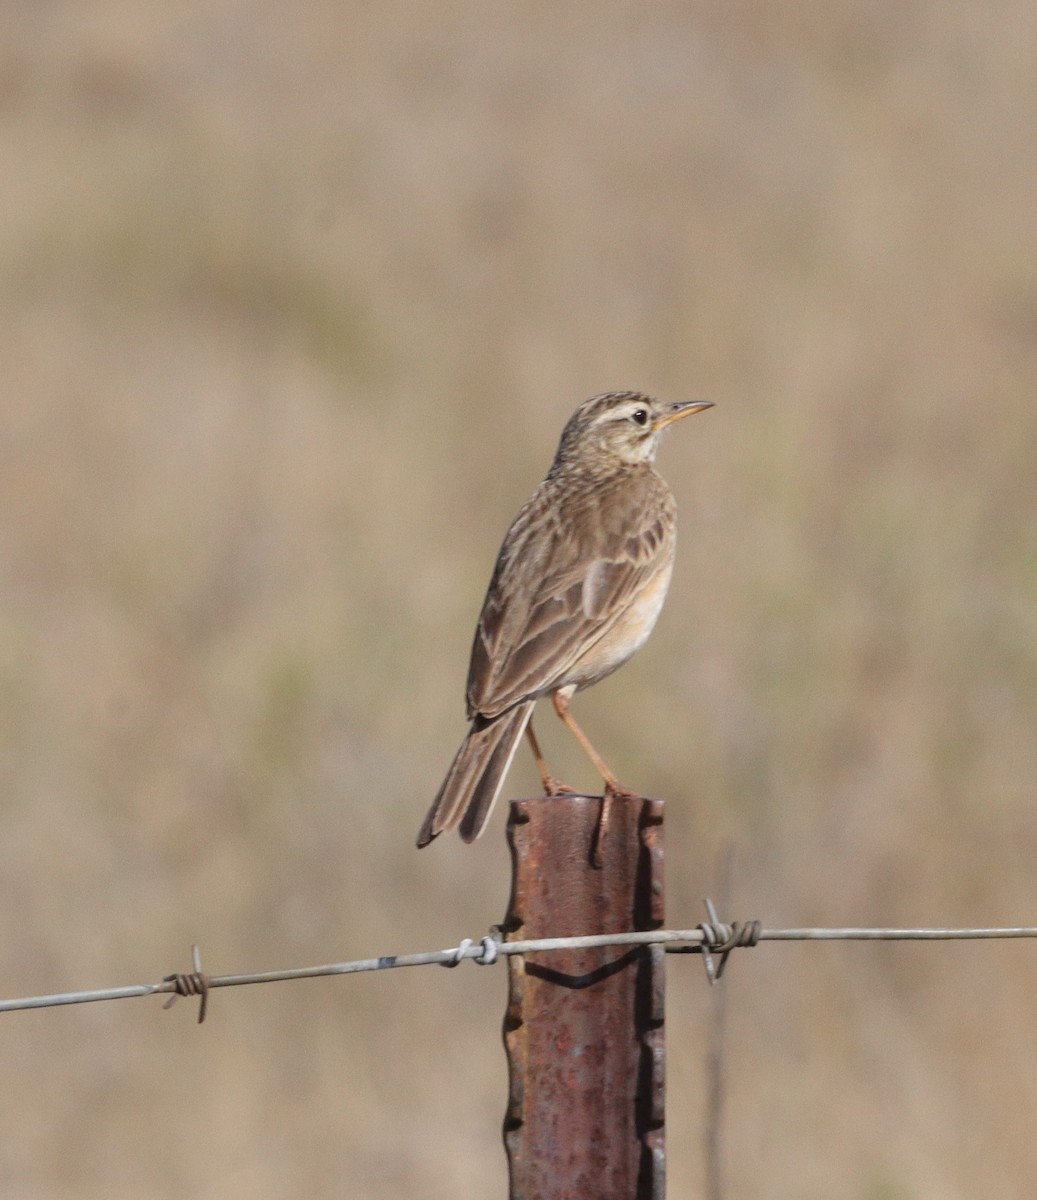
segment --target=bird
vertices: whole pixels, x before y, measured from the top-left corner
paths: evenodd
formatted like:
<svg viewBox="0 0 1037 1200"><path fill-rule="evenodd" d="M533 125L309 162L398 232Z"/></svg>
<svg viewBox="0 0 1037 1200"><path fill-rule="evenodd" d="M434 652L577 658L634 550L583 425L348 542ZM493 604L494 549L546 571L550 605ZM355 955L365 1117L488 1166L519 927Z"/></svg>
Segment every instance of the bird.
<svg viewBox="0 0 1037 1200"><path fill-rule="evenodd" d="M466 689L468 731L418 833L417 847L425 847L441 834L458 828L464 842L474 841L484 829L523 734L527 734L547 797L573 791L552 777L531 725L536 700L549 695L556 713L582 747L604 782L598 842L605 829L607 804L612 797L630 796L569 712L571 696L616 671L645 643L659 616L671 578L676 540L676 505L670 490L653 465L662 434L676 422L714 406L711 401L664 402L638 391L612 391L581 402L566 424L548 474L521 508L504 538L475 630Z"/></svg>

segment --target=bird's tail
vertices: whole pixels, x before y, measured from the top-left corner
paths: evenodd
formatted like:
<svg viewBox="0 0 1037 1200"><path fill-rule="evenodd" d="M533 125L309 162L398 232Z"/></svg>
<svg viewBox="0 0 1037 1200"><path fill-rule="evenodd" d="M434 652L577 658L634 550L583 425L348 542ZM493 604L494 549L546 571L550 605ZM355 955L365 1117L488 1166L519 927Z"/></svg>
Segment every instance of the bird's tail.
<svg viewBox="0 0 1037 1200"><path fill-rule="evenodd" d="M475 718L423 823L417 839L418 848L427 845L438 835L459 826L462 839L469 843L481 834L501 788L506 773L530 718L535 702L527 701L492 719Z"/></svg>

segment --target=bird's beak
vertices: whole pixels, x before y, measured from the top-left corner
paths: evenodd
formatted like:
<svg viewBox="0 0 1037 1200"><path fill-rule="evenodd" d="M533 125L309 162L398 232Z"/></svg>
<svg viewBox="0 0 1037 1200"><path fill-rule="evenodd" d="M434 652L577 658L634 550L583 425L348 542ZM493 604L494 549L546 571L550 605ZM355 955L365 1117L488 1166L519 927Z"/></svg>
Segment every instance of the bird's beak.
<svg viewBox="0 0 1037 1200"><path fill-rule="evenodd" d="M673 404L669 410L655 421L654 430L658 432L670 425L690 415L704 410L714 406L713 402L703 401L690 401Z"/></svg>

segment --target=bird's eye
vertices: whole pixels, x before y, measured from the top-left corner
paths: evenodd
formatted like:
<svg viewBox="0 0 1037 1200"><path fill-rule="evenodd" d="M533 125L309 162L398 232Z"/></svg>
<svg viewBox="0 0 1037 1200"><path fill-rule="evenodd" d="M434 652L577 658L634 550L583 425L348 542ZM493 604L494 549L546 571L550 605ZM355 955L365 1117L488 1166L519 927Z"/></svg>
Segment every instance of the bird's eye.
<svg viewBox="0 0 1037 1200"><path fill-rule="evenodd" d="M647 424L648 418L648 411L642 408L634 411L631 415L631 419L638 425L643 427Z"/></svg>

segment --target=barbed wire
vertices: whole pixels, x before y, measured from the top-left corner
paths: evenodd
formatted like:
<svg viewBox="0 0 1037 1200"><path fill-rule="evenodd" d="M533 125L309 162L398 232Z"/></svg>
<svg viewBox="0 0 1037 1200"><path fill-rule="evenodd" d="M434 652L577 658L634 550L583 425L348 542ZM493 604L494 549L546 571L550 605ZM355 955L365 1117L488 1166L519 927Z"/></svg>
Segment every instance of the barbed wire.
<svg viewBox="0 0 1037 1200"><path fill-rule="evenodd" d="M811 928L766 929L757 921L726 923L716 920L715 908L707 901L711 920L689 929L672 929L506 941L497 927L479 941L467 938L451 948L273 971L209 976L203 972L198 946L192 947L193 972L167 974L160 982L0 1000L0 1013L166 994L168 1007L180 996L200 996L199 1024L205 1017L209 993L215 989L428 965L454 967L469 958L480 965L490 965L505 956L615 946L661 946L669 953L702 953L710 983L718 981L731 950L754 946L761 942L820 941L927 941L1036 938L1037 927L977 928ZM720 955L720 963L714 963L713 954Z"/></svg>

